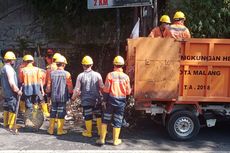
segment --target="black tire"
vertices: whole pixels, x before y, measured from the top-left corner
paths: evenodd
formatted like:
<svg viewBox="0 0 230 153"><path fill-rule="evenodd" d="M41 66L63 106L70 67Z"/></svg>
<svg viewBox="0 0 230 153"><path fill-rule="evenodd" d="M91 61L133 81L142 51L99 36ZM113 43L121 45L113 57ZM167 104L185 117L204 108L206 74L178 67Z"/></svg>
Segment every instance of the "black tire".
<svg viewBox="0 0 230 153"><path fill-rule="evenodd" d="M171 138L178 141L190 140L192 139L199 133L200 127L199 119L198 118L193 112L184 110L180 110L173 113L169 116L166 126L167 130L168 133ZM183 129L183 127L185 127L187 132L182 131ZM181 129L180 126L183 126Z"/></svg>

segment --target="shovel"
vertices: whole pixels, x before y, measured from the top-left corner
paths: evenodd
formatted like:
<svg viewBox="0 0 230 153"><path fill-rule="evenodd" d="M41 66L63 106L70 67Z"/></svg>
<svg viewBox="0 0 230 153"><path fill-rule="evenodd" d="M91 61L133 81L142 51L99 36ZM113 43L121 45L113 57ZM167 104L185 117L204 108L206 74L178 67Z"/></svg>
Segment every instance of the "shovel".
<svg viewBox="0 0 230 153"><path fill-rule="evenodd" d="M14 127L13 127L12 131L9 131L16 135L18 134L18 131L16 123L18 114L19 107L20 99L21 101L21 96L18 96L18 98L16 108L16 112L15 113L16 115L14 123ZM22 85L20 88L20 91L22 91Z"/></svg>

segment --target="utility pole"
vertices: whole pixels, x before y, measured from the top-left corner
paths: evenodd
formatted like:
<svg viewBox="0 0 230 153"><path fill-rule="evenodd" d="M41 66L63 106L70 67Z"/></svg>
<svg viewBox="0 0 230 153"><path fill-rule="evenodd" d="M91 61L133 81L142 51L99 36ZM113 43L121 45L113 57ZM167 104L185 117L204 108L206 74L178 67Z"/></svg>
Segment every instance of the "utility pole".
<svg viewBox="0 0 230 153"><path fill-rule="evenodd" d="M148 12L147 11L147 7L143 6L145 7L142 7L143 23L143 36L146 36L147 34L147 18Z"/></svg>
<svg viewBox="0 0 230 153"><path fill-rule="evenodd" d="M101 9L112 8L116 8L116 33L117 31L116 40L116 54L119 55L120 51L120 35L121 31L120 22L120 9L118 8L125 7L138 7L148 6L152 5L152 0L150 0L143 2L143 0L109 0L99 0L101 1L95 0L87 0L87 5L88 9ZM143 14L143 13L144 12L140 13Z"/></svg>
<svg viewBox="0 0 230 153"><path fill-rule="evenodd" d="M158 18L157 7L158 5L157 0L154 0L153 7L154 7L153 10L154 8L153 13L153 27L156 27L158 24Z"/></svg>
<svg viewBox="0 0 230 153"><path fill-rule="evenodd" d="M116 51L116 55L119 55L120 51L120 31L121 33L120 24L120 10L118 7L116 10L116 21L117 35L117 42L116 46L117 44L116 48L117 46Z"/></svg>

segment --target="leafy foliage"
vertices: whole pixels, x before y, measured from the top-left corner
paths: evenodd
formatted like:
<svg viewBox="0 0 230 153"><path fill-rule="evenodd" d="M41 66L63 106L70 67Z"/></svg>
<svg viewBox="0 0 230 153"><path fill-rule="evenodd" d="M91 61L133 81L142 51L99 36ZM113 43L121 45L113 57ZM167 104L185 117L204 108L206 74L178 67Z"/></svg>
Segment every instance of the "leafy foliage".
<svg viewBox="0 0 230 153"><path fill-rule="evenodd" d="M212 38L230 38L230 0L185 0L181 1L175 0L173 2L168 0L168 5L170 10L176 11L177 10L182 10L186 15L187 20L186 23L191 32L193 37Z"/></svg>
<svg viewBox="0 0 230 153"><path fill-rule="evenodd" d="M68 54L64 54L64 49L60 50L67 58L69 62L67 69L76 71L71 71L73 76L82 71L82 69L80 61L84 55L90 55L94 60L94 69L100 72L103 76L112 69L112 60L115 55L116 47L116 9L112 9L90 10L87 9L87 0L27 0L28 4L32 4L33 10L37 13L34 13L38 15L38 19L43 22L43 29L48 37L49 42L57 42L61 44L71 44L74 48L71 50L67 50ZM133 26L133 9L131 8L120 9L121 15L121 55L124 55L125 46L126 38L129 37L131 31ZM110 64L103 64L108 63Z"/></svg>
<svg viewBox="0 0 230 153"><path fill-rule="evenodd" d="M48 35L49 38L58 39L58 38L63 42L67 42L70 40L74 40L76 36L74 32L77 29L82 29L82 32L85 27L89 25L93 27L93 26L97 28L103 29L103 24L110 25L110 29L107 30L111 32L111 27L115 30L116 16L116 9L89 10L87 8L87 0L26 0L31 3L35 10L37 10L40 18L44 21L45 29L44 29ZM132 23L132 13L126 13L133 11L130 9L122 9L122 13L126 15L121 15L121 24L122 28L126 28L126 22ZM130 31L124 30L125 34Z"/></svg>

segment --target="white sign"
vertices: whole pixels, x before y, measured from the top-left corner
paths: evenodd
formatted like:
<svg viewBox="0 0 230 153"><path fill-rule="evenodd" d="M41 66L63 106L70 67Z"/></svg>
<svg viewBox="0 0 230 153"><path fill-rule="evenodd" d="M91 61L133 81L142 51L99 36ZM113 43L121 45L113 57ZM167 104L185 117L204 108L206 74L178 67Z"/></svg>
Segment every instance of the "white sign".
<svg viewBox="0 0 230 153"><path fill-rule="evenodd" d="M152 0L88 0L88 9L100 9L111 8L128 7L146 6L148 6L152 5Z"/></svg>

